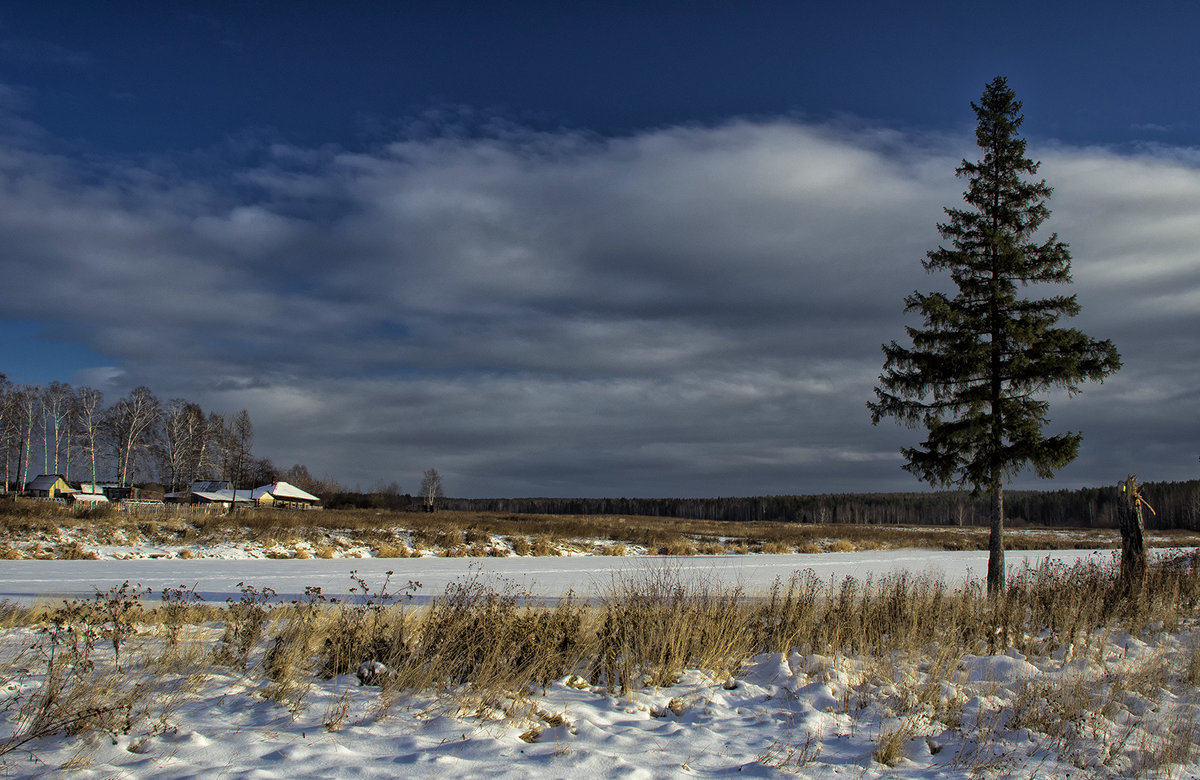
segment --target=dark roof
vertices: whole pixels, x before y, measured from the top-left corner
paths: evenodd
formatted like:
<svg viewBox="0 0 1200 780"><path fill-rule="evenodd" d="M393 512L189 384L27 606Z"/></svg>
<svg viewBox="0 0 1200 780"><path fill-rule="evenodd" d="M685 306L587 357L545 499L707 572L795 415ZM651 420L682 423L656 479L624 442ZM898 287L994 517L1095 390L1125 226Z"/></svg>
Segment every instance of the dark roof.
<svg viewBox="0 0 1200 780"><path fill-rule="evenodd" d="M211 480L209 481L196 481L192 483L191 492L196 493L213 493L230 489L230 483L226 480Z"/></svg>
<svg viewBox="0 0 1200 780"><path fill-rule="evenodd" d="M53 475L40 475L27 485L27 489L32 490L50 490L60 480L65 479L60 475L55 474Z"/></svg>

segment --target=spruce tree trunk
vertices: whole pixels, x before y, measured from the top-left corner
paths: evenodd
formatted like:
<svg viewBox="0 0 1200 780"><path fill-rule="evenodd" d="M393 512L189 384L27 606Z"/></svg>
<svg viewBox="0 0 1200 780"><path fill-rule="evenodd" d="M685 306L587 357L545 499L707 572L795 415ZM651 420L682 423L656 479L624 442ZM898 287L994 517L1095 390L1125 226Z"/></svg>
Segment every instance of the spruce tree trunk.
<svg viewBox="0 0 1200 780"><path fill-rule="evenodd" d="M1003 540L1004 511L1003 502L1003 485L999 470L994 470L990 490L991 505L990 512L991 523L989 541L989 553L987 577L987 591L989 596L999 596L1005 589L1005 570Z"/></svg>
<svg viewBox="0 0 1200 780"><path fill-rule="evenodd" d="M993 248L990 310L990 424L990 481L989 490L991 502L990 520L989 555L987 579L987 591L989 596L1000 596L1005 589L1005 574L1003 540L1004 511L1003 504L1003 471L1002 467L1003 433L1002 407L1003 393L1003 361L1002 357L1004 336L1000 329L999 288L996 253ZM999 228L993 215L993 229Z"/></svg>

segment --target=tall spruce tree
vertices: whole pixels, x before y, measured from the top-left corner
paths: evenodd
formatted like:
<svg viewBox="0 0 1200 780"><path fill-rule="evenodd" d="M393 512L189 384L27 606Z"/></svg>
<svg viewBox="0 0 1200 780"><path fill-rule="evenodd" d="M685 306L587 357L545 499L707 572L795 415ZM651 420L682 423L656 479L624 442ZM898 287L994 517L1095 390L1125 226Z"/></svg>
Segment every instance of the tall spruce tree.
<svg viewBox="0 0 1200 780"><path fill-rule="evenodd" d="M971 103L978 119L976 138L984 159L974 163L963 160L955 175L968 179L964 209L945 209L949 222L937 225L943 240L950 244L929 252L923 264L927 271L948 271L959 292L955 295L915 292L905 298L905 312L923 315L924 327L906 327L913 347L884 344L885 362L874 402L868 403L873 424L888 415L911 427L924 426L929 436L919 447L902 448L906 470L935 486L965 485L990 496L991 531L987 583L989 594L1004 590L1003 483L1029 465L1039 477L1047 478L1076 457L1081 436L1077 433L1043 435L1049 405L1037 395L1053 387L1075 394L1083 380L1101 380L1120 367L1120 356L1110 341L1095 341L1078 330L1055 326L1061 316L1073 317L1081 310L1074 295L1054 295L1036 300L1023 295L1025 288L1036 283L1064 284L1071 282L1069 248L1053 234L1039 244L1033 237L1050 213L1046 203L1053 190L1042 180L1031 180L1040 164L1025 157L1026 143L1017 133L1023 121L1020 103L1002 76L988 84L979 104Z"/></svg>

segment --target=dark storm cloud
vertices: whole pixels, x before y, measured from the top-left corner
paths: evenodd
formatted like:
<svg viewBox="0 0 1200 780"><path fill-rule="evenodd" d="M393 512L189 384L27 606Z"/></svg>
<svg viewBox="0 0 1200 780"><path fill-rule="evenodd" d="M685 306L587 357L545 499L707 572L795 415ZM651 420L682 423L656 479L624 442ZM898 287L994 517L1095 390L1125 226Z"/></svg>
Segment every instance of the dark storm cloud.
<svg viewBox="0 0 1200 780"><path fill-rule="evenodd" d="M118 391L135 382L221 410L250 409L259 453L364 487L395 479L410 491L430 465L444 473L449 493L460 495L716 495L913 488L896 451L921 435L889 424L871 427L864 407L881 367L880 343L903 337L902 297L945 282L922 272L919 259L935 245L943 207L959 204L963 185L952 174L970 139L904 136L887 131L780 120L669 128L616 139L504 129L490 136L409 139L368 152L264 146L256 162L200 178L163 165L84 164L17 146L0 150L0 236L5 318L65 322L73 337L112 359L112 367L80 366ZM1200 175L1184 154L1133 155L1055 147L1041 171L1056 188L1052 225L1073 247L1083 330L1117 342L1128 367L1114 379L1054 405L1055 424L1086 432L1084 451L1060 481L1099 485L1134 469L1146 479L1194 477L1200 295Z"/></svg>

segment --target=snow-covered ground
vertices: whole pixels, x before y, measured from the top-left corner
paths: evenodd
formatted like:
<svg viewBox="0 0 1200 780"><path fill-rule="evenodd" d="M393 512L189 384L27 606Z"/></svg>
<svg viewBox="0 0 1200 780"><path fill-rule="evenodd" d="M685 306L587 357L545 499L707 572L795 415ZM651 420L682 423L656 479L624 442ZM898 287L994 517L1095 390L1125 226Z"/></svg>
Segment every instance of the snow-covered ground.
<svg viewBox="0 0 1200 780"><path fill-rule="evenodd" d="M1194 622L1185 631L1097 636L1087 651L1064 650L1039 658L1008 654L954 658L942 669L936 659L760 655L730 678L692 669L672 686L615 695L578 677L561 678L502 716L508 700L463 712L454 697L412 696L384 705L379 688L360 686L353 675L313 681L301 709L266 699L262 675L210 672L201 679L181 668L175 681L181 690L146 725L125 733L42 739L0 756L1 777L144 778L393 778L397 777L626 778L694 777L919 778L952 777L1070 778L1146 776L1168 756L1180 755L1191 763L1171 766L1173 777L1200 777L1194 757L1200 737L1195 689L1177 692L1122 683L1187 663L1200 643ZM983 574L987 554L909 550L815 555L771 555L682 558L506 558L478 559L17 561L0 563L0 597L23 601L103 590L128 580L156 589L193 585L211 601L237 595L239 581L293 595L314 584L330 595L348 593L350 569L377 587L389 569L396 584L419 579L424 595L439 595L447 583L476 571L539 597L597 594L622 576L664 566L711 584L739 585L752 594L806 566L823 578L879 576L898 569L935 573L954 583ZM0 696L41 682L27 671L35 629L17 628L1 632ZM1067 562L1092 555L1109 559L1111 551L1008 553L1010 566L1054 556ZM1082 696L1094 699L1079 714L1070 704ZM13 718L0 701L0 725ZM880 762L891 745L894 767Z"/></svg>
<svg viewBox="0 0 1200 780"><path fill-rule="evenodd" d="M86 597L128 581L153 589L152 600L166 587L193 587L208 601L223 603L227 597L239 597L239 583L275 590L283 601L298 596L309 586L320 587L326 596L346 597L354 583L348 573L355 571L372 586L381 586L389 570L394 584L404 586L409 580L422 583L415 595L418 601L441 595L448 584L474 571L517 588L520 592L550 600L571 591L583 597L600 594L618 578L668 568L694 580L724 587L740 587L749 594L765 592L776 578L788 579L796 570L811 569L820 579L875 576L901 571L935 574L953 585L986 572L987 553L907 549L817 554L694 556L443 558L438 557L286 560L227 558L180 559L144 558L69 561L59 560L4 561L0 567L0 598L25 603L64 597ZM1111 560L1113 552L1108 550L1008 551L1006 561L1012 569L1049 558L1069 563L1090 558Z"/></svg>

